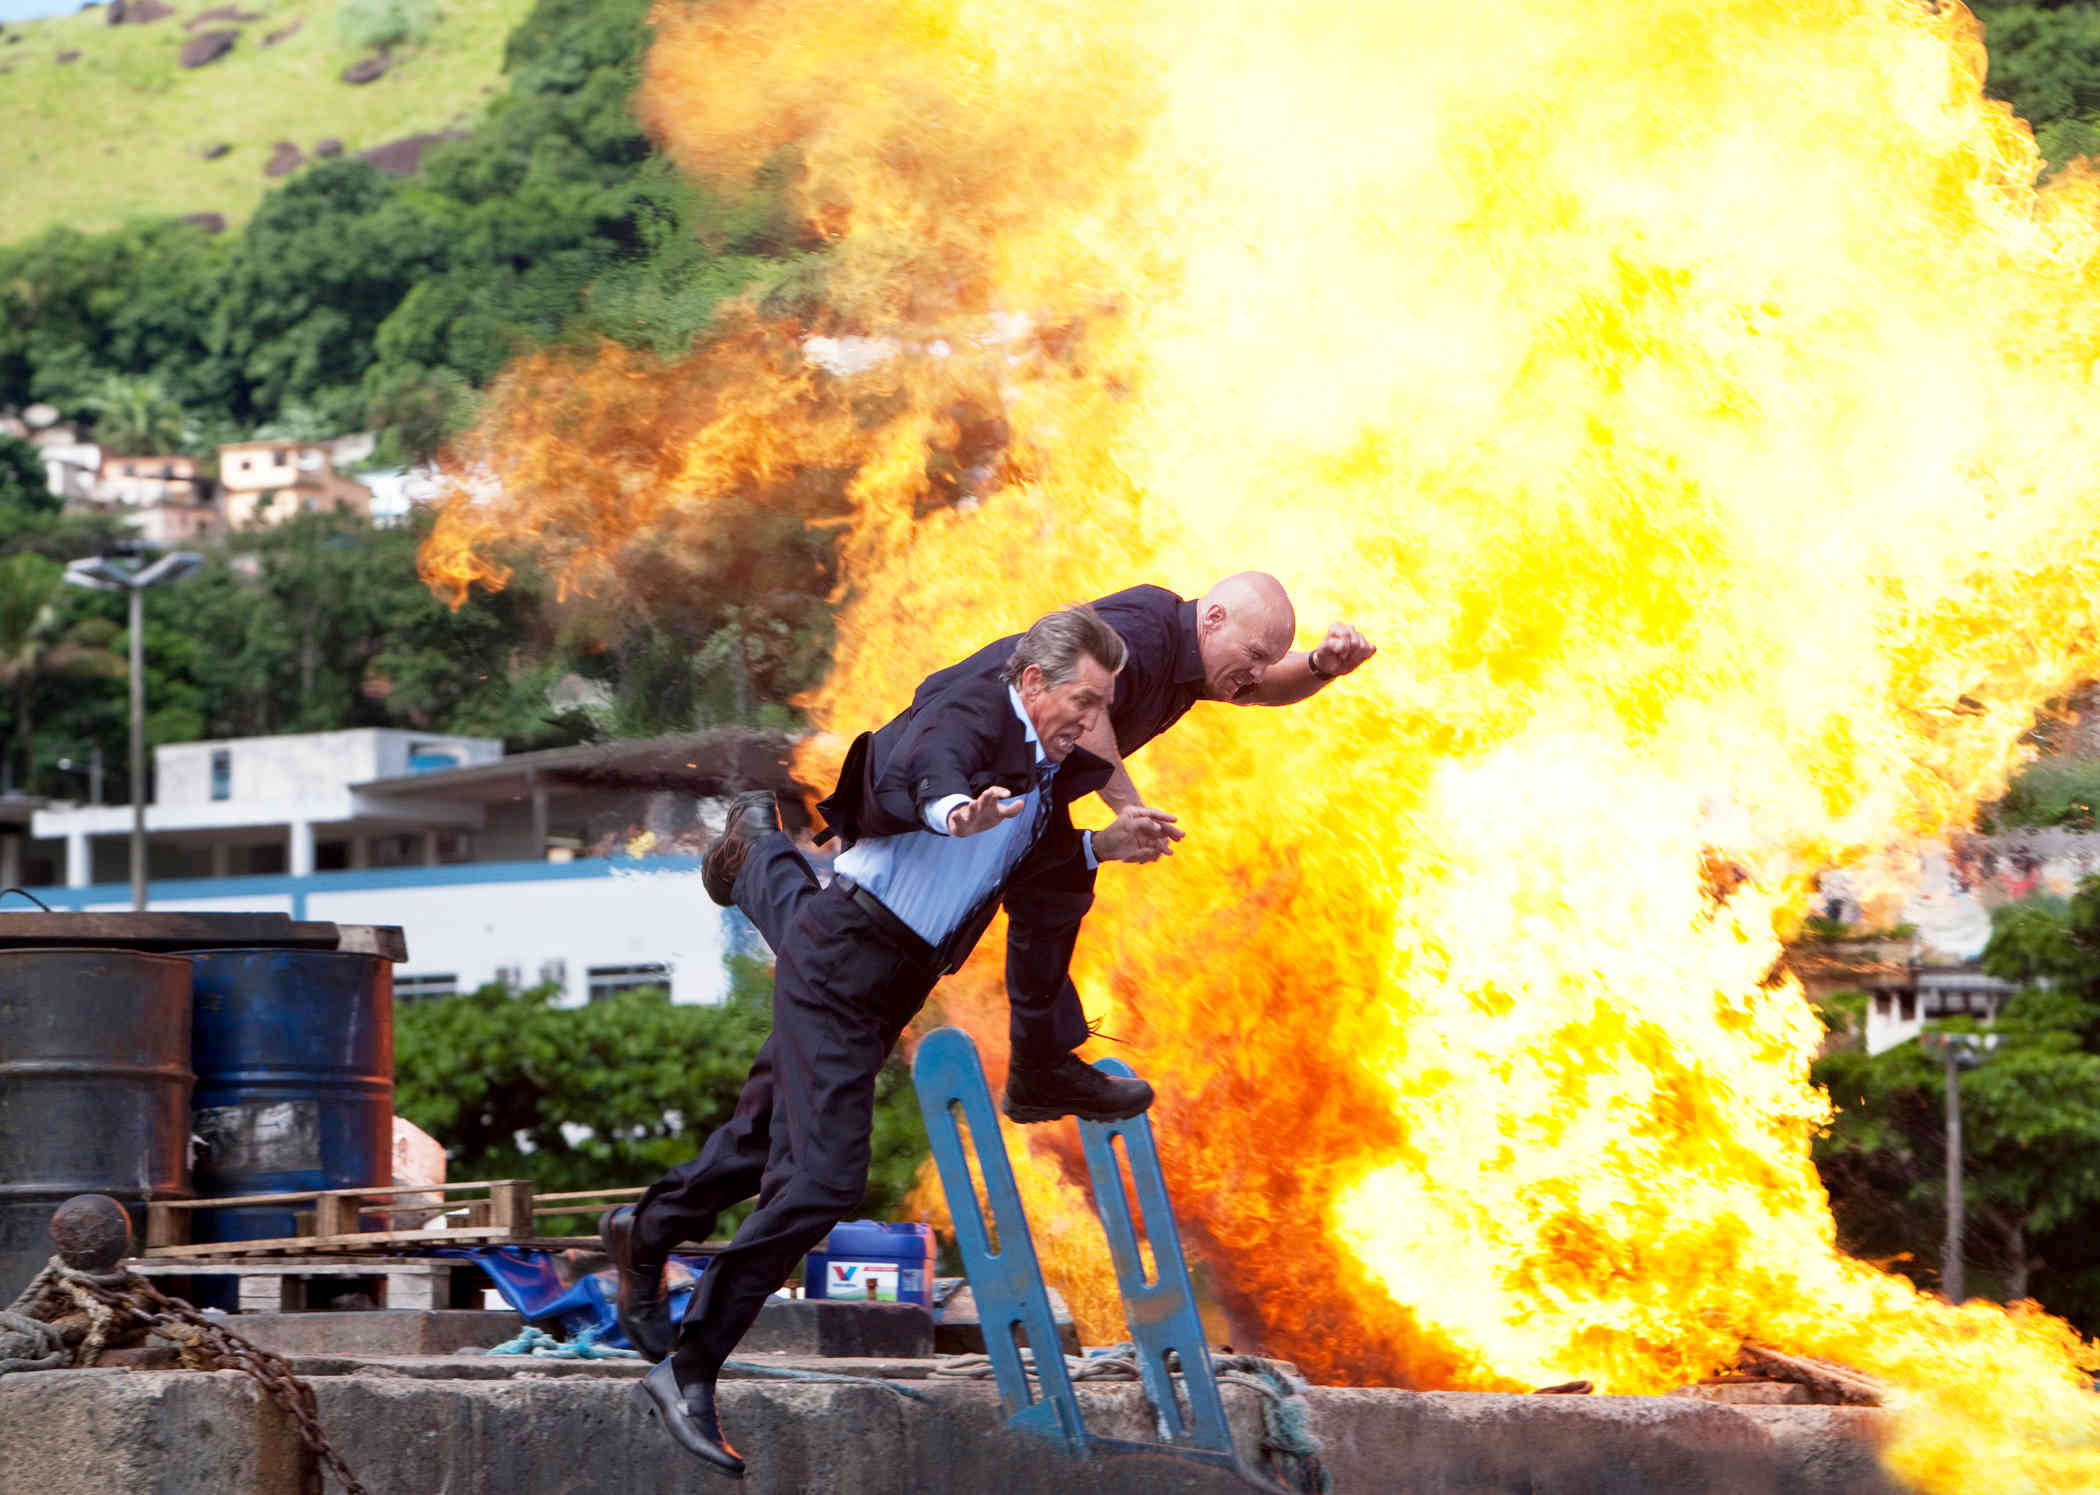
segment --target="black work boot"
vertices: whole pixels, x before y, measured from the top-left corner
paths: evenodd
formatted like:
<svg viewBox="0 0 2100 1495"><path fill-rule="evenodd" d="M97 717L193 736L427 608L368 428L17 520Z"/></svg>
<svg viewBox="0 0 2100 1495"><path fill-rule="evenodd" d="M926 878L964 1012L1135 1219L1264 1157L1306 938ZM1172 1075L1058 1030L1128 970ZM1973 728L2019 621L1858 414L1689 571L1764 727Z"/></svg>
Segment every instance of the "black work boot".
<svg viewBox="0 0 2100 1495"><path fill-rule="evenodd" d="M737 796L728 813L723 832L705 854L702 863L703 885L709 897L721 907L733 906L736 879L752 847L767 835L782 829L772 791L750 791Z"/></svg>
<svg viewBox="0 0 2100 1495"><path fill-rule="evenodd" d="M1112 1076L1090 1065L1071 1053L1049 1064L1026 1066L1017 1060L1009 1070L1002 1107L1007 1117L1018 1123L1044 1122L1068 1115L1095 1122L1114 1122L1134 1117L1148 1108L1155 1097L1151 1086L1141 1079Z"/></svg>
<svg viewBox="0 0 2100 1495"><path fill-rule="evenodd" d="M616 1310L619 1326L633 1347L649 1360L660 1361L670 1352L673 1336L668 1304L662 1288L663 1264L652 1267L635 1263L632 1236L634 1205L620 1205L606 1211L600 1218L600 1237L616 1268L617 1292Z"/></svg>

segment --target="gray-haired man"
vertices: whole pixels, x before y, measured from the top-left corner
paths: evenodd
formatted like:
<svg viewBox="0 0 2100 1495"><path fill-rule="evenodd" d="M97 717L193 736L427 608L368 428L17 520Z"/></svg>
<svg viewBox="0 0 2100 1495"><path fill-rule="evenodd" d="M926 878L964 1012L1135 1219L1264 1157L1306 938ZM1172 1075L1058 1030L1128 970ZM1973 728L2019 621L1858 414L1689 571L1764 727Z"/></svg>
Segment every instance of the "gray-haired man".
<svg viewBox="0 0 2100 1495"><path fill-rule="evenodd" d="M683 1235L706 1235L713 1221L685 1219L678 1204L721 1141L733 1153L762 1116L768 1152L758 1187L759 1206L701 1277L671 1355L646 1377L639 1392L686 1449L720 1472L741 1475L743 1463L722 1437L713 1404L716 1375L770 1294L865 1194L876 1075L896 1040L942 974L959 969L1018 873L1076 859L1149 860L1158 821L1140 806L1086 841L1070 824L1068 805L1107 783L1110 766L1077 746L1106 708L1127 650L1112 627L1083 605L1041 618L1016 644L1004 678L963 677L851 747L836 792L820 807L846 843L831 884L801 902L776 953L774 1028L731 1121L711 1138L700 1159L654 1186L632 1211L611 1211L602 1229L621 1272L622 1322L646 1329L632 1288L658 1302L663 1255ZM705 1206L724 1207L717 1190Z"/></svg>

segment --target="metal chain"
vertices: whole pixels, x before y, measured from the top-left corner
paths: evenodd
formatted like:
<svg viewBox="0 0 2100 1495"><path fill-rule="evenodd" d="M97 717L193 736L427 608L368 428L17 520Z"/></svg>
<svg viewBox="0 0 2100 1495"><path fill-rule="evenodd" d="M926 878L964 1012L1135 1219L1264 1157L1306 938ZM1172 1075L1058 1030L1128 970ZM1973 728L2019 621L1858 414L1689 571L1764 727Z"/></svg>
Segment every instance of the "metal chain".
<svg viewBox="0 0 2100 1495"><path fill-rule="evenodd" d="M58 1279L77 1301L96 1300L106 1309L128 1313L153 1334L176 1345L187 1369L234 1369L247 1375L292 1418L302 1443L320 1462L305 1467L301 1495L322 1495L321 1463L334 1473L346 1495L369 1495L321 1429L313 1387L295 1374L287 1360L255 1345L184 1300L163 1293L144 1278L126 1271L121 1287L63 1266L53 1259Z"/></svg>

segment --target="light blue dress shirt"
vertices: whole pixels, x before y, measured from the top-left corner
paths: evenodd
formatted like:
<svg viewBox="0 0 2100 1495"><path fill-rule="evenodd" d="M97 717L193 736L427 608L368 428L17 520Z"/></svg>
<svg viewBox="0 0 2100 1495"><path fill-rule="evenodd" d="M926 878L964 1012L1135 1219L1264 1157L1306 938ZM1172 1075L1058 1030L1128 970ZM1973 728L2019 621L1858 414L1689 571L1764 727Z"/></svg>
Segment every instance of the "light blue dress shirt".
<svg viewBox="0 0 2100 1495"><path fill-rule="evenodd" d="M834 868L871 893L930 945L938 946L955 932L969 912L1003 883L1037 839L1048 819L1048 799L1057 764L1049 763L1015 688L1008 686L1009 699L1026 732L1037 768L1037 786L1023 797L1021 813L975 836L960 839L948 833L947 816L969 800L954 794L924 807L928 831L861 839L835 859Z"/></svg>

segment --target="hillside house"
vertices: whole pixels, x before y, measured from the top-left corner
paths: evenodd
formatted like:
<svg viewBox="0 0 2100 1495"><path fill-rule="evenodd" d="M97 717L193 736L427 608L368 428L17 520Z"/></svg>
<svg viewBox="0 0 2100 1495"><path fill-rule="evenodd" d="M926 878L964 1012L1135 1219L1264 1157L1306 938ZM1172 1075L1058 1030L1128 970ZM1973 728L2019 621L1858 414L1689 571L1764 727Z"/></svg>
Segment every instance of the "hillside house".
<svg viewBox="0 0 2100 1495"><path fill-rule="evenodd" d="M147 544L161 548L185 545L220 532L226 527L213 480L196 459L186 456L102 455L90 501L119 510Z"/></svg>
<svg viewBox="0 0 2100 1495"><path fill-rule="evenodd" d="M302 512L371 514L372 494L363 484L336 470L338 442L253 441L227 444L219 449L219 479L223 490L226 521L229 527L272 526Z"/></svg>
<svg viewBox="0 0 2100 1495"><path fill-rule="evenodd" d="M44 467L47 486L53 495L66 502L90 503L95 501L95 492L102 468L102 451L96 444L69 441L38 443L38 454Z"/></svg>

